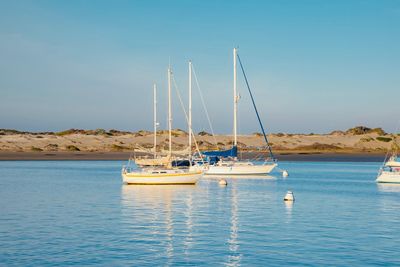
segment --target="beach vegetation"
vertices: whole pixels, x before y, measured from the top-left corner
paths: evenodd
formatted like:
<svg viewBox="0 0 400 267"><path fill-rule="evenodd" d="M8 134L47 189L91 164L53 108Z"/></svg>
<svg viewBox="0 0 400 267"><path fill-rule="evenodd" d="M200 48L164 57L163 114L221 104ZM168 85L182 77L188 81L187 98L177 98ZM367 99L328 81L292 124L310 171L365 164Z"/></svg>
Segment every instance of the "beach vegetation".
<svg viewBox="0 0 400 267"><path fill-rule="evenodd" d="M175 129L174 129L171 131L178 133L182 135L188 135L188 132L185 131L179 128Z"/></svg>
<svg viewBox="0 0 400 267"><path fill-rule="evenodd" d="M387 135L387 133L381 128L373 128L371 131L371 133L375 133L379 135Z"/></svg>
<svg viewBox="0 0 400 267"><path fill-rule="evenodd" d="M144 143L140 145L142 146L141 147L149 149L149 148L153 148L154 146L154 144L150 143Z"/></svg>
<svg viewBox="0 0 400 267"><path fill-rule="evenodd" d="M369 136L367 137L362 137L360 140L360 142L367 142L374 141L374 138L373 138Z"/></svg>
<svg viewBox="0 0 400 267"><path fill-rule="evenodd" d="M331 132L330 131L329 135L343 135L346 133L344 132L339 130L335 130Z"/></svg>
<svg viewBox="0 0 400 267"><path fill-rule="evenodd" d="M25 132L12 129L0 129L1 136L2 135L7 135L22 134L29 134L29 132Z"/></svg>
<svg viewBox="0 0 400 267"><path fill-rule="evenodd" d="M92 130L74 129L72 129L74 128L59 132L54 133L56 134L54 135L61 136L69 135L73 134L92 135L99 135L108 136L112 136L113 134L110 130L110 132L105 131L107 130L101 129Z"/></svg>
<svg viewBox="0 0 400 267"><path fill-rule="evenodd" d="M31 151L38 152L39 152L43 151L43 149L33 146L31 147Z"/></svg>
<svg viewBox="0 0 400 267"><path fill-rule="evenodd" d="M179 137L181 134L179 132L171 131L171 136L174 137Z"/></svg>
<svg viewBox="0 0 400 267"><path fill-rule="evenodd" d="M147 131L143 130L139 130L141 131L135 132L132 134L136 137L146 136L151 134L152 132Z"/></svg>
<svg viewBox="0 0 400 267"><path fill-rule="evenodd" d="M387 133L381 128L370 128L363 126L356 126L356 127L348 129L345 134L360 135L374 133L378 134L379 135L386 135Z"/></svg>
<svg viewBox="0 0 400 267"><path fill-rule="evenodd" d="M58 149L58 144L49 144L44 147L46 150L55 151Z"/></svg>
<svg viewBox="0 0 400 267"><path fill-rule="evenodd" d="M139 131L135 133L134 132L135 137L140 136L146 136L152 133L149 131L141 130Z"/></svg>
<svg viewBox="0 0 400 267"><path fill-rule="evenodd" d="M114 135L111 133L106 131L106 130L99 128L101 129L98 129L94 130L94 135L102 135L106 137L108 137Z"/></svg>
<svg viewBox="0 0 400 267"><path fill-rule="evenodd" d="M207 141L203 140L201 140L197 142L199 146L207 145L211 145L211 143Z"/></svg>
<svg viewBox="0 0 400 267"><path fill-rule="evenodd" d="M128 147L115 144L112 144L111 147L112 150L117 151L121 151L130 149Z"/></svg>
<svg viewBox="0 0 400 267"><path fill-rule="evenodd" d="M131 134L131 132L127 131L121 131L114 129L110 129L108 133L113 136L124 135Z"/></svg>
<svg viewBox="0 0 400 267"><path fill-rule="evenodd" d="M300 150L315 150L319 151L324 150L322 151L331 150L336 150L343 149L340 147L335 145L329 144L327 144L315 142L316 143L314 143L310 145L305 145L296 147L295 149Z"/></svg>
<svg viewBox="0 0 400 267"><path fill-rule="evenodd" d="M73 145L70 145L66 146L66 149L69 151L79 151L81 150L77 147Z"/></svg>
<svg viewBox="0 0 400 267"><path fill-rule="evenodd" d="M59 132L56 132L55 135L60 136L62 136L74 134L77 130L75 129L71 129L63 131Z"/></svg>
<svg viewBox="0 0 400 267"><path fill-rule="evenodd" d="M205 131L201 131L197 134L200 136L213 136L211 134Z"/></svg>
<svg viewBox="0 0 400 267"><path fill-rule="evenodd" d="M95 135L106 135L107 133L107 131L103 129L96 129L94 132Z"/></svg>
<svg viewBox="0 0 400 267"><path fill-rule="evenodd" d="M380 136L375 139L382 142L389 142L393 140L393 139L389 137L384 137Z"/></svg>

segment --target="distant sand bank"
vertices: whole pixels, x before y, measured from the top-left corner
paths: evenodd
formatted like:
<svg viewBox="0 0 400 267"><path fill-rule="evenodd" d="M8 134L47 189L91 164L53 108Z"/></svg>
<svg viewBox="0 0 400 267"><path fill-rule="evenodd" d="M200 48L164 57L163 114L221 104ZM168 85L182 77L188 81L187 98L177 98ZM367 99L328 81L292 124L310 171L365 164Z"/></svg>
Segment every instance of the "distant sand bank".
<svg viewBox="0 0 400 267"><path fill-rule="evenodd" d="M116 160L127 161L131 154L130 152L0 152L0 161L11 160L56 160ZM353 162L382 162L385 154L367 153L292 153L294 154L285 153L281 154L276 152L277 159L281 161L329 161L346 162L344 161ZM254 158L254 153L243 153L243 158Z"/></svg>
<svg viewBox="0 0 400 267"><path fill-rule="evenodd" d="M102 129L92 130L71 129L61 132L43 132L39 133L23 132L14 130L0 129L0 160L126 160L133 151L139 152L152 151L153 145L153 133L148 131L129 132L114 130L107 131ZM299 160L380 161L399 135L398 133L387 133L379 128L370 128L360 126L344 131L334 131L328 134L289 134L283 133L269 134L268 139L277 158L281 160ZM267 156L264 137L259 133L238 136L238 147L241 154L244 158L253 158L257 155ZM232 147L232 135L217 135L213 136L205 132L199 132L196 136L198 146L201 151L207 150L228 149ZM172 132L172 139L173 150L187 154L188 135L184 130L176 129ZM157 136L157 145L158 151L167 151L169 142L168 132L164 130L159 130Z"/></svg>

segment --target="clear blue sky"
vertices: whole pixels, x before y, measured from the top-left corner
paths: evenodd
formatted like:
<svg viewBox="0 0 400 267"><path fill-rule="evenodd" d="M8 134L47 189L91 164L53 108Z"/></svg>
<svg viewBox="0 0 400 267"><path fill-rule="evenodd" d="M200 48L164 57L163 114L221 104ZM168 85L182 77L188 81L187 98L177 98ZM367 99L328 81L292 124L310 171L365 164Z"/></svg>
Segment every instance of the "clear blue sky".
<svg viewBox="0 0 400 267"><path fill-rule="evenodd" d="M71 128L111 128L131 130L152 129L152 85L155 81L160 88L159 113L161 126L165 129L166 115L166 69L170 60L173 67L176 80L185 100L187 96L187 61L192 58L216 133L230 133L232 128L232 47L238 46L265 125L269 132L328 132L335 129L344 129L357 125L383 128L388 131L395 131L400 115L400 1L369 0L349 1L130 1L27 1L1 0L0 5L0 128L40 131L56 131ZM242 97L239 108L239 132L248 133L260 131L241 76L239 84ZM209 128L196 91L194 97L194 127L196 131ZM185 128L184 118L175 96L174 127Z"/></svg>

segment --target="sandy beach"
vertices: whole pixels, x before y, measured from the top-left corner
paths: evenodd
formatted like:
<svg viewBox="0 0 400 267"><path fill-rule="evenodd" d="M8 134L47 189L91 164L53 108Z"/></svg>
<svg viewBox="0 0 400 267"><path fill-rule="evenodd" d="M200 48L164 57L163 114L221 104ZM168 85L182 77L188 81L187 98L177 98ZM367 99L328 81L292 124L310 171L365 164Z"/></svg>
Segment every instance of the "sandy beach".
<svg viewBox="0 0 400 267"><path fill-rule="evenodd" d="M144 154L151 152L153 147L153 133L148 131L128 132L113 130L107 131L102 129L92 130L86 130L72 129L61 132L44 132L40 133L24 132L2 129L0 133L0 160L127 160L133 153ZM360 126L343 131L337 131L327 134L291 134L279 133L267 135L276 157L280 160L341 161L381 161L398 134L387 134L380 128L372 129ZM264 158L268 156L263 137L258 133L247 135L240 135L238 144L241 157L251 159L258 157ZM212 136L205 132L200 132L195 136L200 150L229 149L232 144L232 135L218 135ZM173 150L186 154L188 134L184 131L177 129L173 131ZM157 138L158 151L165 151L168 147L168 132L159 130ZM195 151L195 146L191 149Z"/></svg>
<svg viewBox="0 0 400 267"><path fill-rule="evenodd" d="M13 161L18 160L22 161L27 160L127 160L133 154L130 152L0 152L0 161L12 160ZM305 153L276 153L275 156L280 161L331 161L342 162L346 161L351 162L378 162L383 161L385 154L371 153L309 153L303 152ZM250 159L254 158L255 153L250 152L246 152L241 155L245 158Z"/></svg>

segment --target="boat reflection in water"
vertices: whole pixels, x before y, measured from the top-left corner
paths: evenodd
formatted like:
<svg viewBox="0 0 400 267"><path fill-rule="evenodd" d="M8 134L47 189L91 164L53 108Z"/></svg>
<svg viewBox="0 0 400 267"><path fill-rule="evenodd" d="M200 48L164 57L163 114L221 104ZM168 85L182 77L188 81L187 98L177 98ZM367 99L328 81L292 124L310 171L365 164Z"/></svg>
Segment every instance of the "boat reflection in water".
<svg viewBox="0 0 400 267"><path fill-rule="evenodd" d="M400 193L400 184L392 183L379 183L378 182L377 187L380 192L395 192Z"/></svg>
<svg viewBox="0 0 400 267"><path fill-rule="evenodd" d="M179 185L166 186L162 185L141 185L137 186L123 185L121 190L122 220L126 234L133 244L130 249L135 250L135 261L140 266L141 260L145 261L151 253L155 257L155 261L165 265L175 265L177 260L200 266L206 262L211 265L220 264L228 266L240 266L243 262L242 239L241 224L249 225L249 218L243 217L249 207L254 205L246 195L241 187L244 183L239 179L223 176L214 177L228 180L228 186L220 187L217 179L204 179L197 186ZM273 197L263 190L259 190L264 194L253 197L258 204L264 201L273 201ZM274 182L276 178L271 176L261 176L267 182ZM288 218L292 208L287 207ZM249 179L255 179L255 176L248 176ZM262 218L258 214L255 218Z"/></svg>
<svg viewBox="0 0 400 267"><path fill-rule="evenodd" d="M173 185L169 186L161 185L138 185L134 186L126 185L122 186L121 198L123 222L132 236L134 242L140 244L140 251L144 252L144 259L147 253L157 253L163 262L163 258L168 265L171 265L175 253L187 253L191 246L193 241L192 234L193 229L192 208L192 194L196 189L196 185ZM185 230L180 225L179 234L174 227L177 223L181 223L184 219Z"/></svg>
<svg viewBox="0 0 400 267"><path fill-rule="evenodd" d="M381 213L380 215L383 221L387 222L391 222L397 225L398 223L398 219L397 215L400 208L400 202L398 201L400 193L400 184L380 183L377 186L380 194L379 200L379 204Z"/></svg>
<svg viewBox="0 0 400 267"><path fill-rule="evenodd" d="M238 211L239 209L237 195L237 191L236 184L232 184L231 205L230 228L230 235L228 240L229 248L230 253L229 254L228 261L226 265L227 266L240 266L240 262L242 257L242 255L239 251L238 235L239 229L239 220Z"/></svg>
<svg viewBox="0 0 400 267"><path fill-rule="evenodd" d="M274 180L278 179L274 176L268 175L231 175L227 176L221 175L207 175L202 178L203 180L206 179L210 178L211 179L223 179L227 180L242 179L261 179L270 180Z"/></svg>

